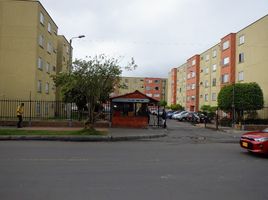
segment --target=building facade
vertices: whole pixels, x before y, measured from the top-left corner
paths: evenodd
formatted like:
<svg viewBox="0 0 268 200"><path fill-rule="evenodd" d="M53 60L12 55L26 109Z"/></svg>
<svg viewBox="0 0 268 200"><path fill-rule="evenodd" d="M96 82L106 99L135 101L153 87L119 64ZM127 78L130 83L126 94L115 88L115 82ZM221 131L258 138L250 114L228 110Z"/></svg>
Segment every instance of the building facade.
<svg viewBox="0 0 268 200"><path fill-rule="evenodd" d="M202 53L194 56L187 60L186 71L186 80L182 80L180 72L184 64L176 68L172 68L169 73L168 80L168 105L179 103L183 105L182 96L186 94L186 100L185 109L191 111L198 111L204 105L217 106L217 96L223 86L235 83L244 83L255 82L259 84L262 89L264 96L264 106L268 108L268 79L266 78L267 66L268 44L268 14L262 18L244 28L236 33L230 33L219 40L221 41ZM181 87L185 82L186 86L186 90L184 93ZM176 93L174 90L174 82L177 82L177 88ZM174 75L174 71L179 71L175 77ZM174 101L175 97L178 101Z"/></svg>
<svg viewBox="0 0 268 200"><path fill-rule="evenodd" d="M153 98L159 101L163 100L167 101L167 92L166 94L167 88L167 79L162 78L144 77L122 77L120 80L120 85L121 87L116 89L113 95L113 96L118 95L122 95L133 92L137 90L147 95L148 96Z"/></svg>

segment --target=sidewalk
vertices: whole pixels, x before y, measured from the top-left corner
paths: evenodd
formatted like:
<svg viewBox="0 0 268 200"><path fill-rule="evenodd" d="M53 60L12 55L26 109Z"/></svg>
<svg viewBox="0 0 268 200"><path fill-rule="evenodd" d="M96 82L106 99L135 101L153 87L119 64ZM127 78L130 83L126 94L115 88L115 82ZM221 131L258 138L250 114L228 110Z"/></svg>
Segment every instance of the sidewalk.
<svg viewBox="0 0 268 200"><path fill-rule="evenodd" d="M85 136L59 136L55 135L55 136L40 135L24 136L26 135L20 136L0 136L0 140L44 140L67 141L121 141L127 141L132 140L149 139L154 138L163 137L167 136L167 130L162 128L150 128L150 127L146 129L138 129L116 128L95 128L97 129L95 130L108 132L108 134L103 136L99 135ZM80 130L83 128L71 127L25 127L18 130L41 130L62 131L71 131ZM18 129L15 127L0 127L0 129Z"/></svg>

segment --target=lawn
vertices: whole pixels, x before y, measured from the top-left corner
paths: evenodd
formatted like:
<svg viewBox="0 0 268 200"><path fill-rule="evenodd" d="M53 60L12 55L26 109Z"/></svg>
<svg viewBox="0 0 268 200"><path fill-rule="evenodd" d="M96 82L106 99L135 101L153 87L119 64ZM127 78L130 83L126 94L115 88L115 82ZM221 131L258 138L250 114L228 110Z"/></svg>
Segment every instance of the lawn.
<svg viewBox="0 0 268 200"><path fill-rule="evenodd" d="M64 131L44 130L28 130L10 129L0 129L0 136L15 135L48 135L52 136L55 135L55 136L60 135L66 135L81 136L85 136L96 135L103 136L107 135L107 132L103 131L99 131L91 129L88 130L86 129L68 131Z"/></svg>

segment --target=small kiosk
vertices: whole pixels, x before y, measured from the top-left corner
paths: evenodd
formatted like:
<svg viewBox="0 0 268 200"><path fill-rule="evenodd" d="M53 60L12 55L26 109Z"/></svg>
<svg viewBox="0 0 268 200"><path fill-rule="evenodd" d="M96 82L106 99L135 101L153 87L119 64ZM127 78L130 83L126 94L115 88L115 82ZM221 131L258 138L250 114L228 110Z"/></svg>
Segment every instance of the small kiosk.
<svg viewBox="0 0 268 200"><path fill-rule="evenodd" d="M138 128L147 128L148 126L150 117L149 112L148 106L157 106L157 105L159 101L153 98L149 97L142 93L137 90L136 91L132 93L128 93L124 95L114 97L110 98L111 106L111 119L110 117L112 127L120 127L125 128L123 127Z"/></svg>

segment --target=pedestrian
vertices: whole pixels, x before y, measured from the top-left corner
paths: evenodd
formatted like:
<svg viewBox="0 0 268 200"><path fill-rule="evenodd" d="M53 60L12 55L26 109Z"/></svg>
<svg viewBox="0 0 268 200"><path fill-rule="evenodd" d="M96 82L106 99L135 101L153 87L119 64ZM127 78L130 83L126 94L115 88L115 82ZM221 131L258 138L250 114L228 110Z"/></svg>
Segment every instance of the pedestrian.
<svg viewBox="0 0 268 200"><path fill-rule="evenodd" d="M164 108L161 116L163 121L163 128L166 128L166 119L167 115L165 110Z"/></svg>
<svg viewBox="0 0 268 200"><path fill-rule="evenodd" d="M22 124L23 118L22 117L24 110L24 103L21 103L17 108L17 115L18 119L17 128L22 128Z"/></svg>

